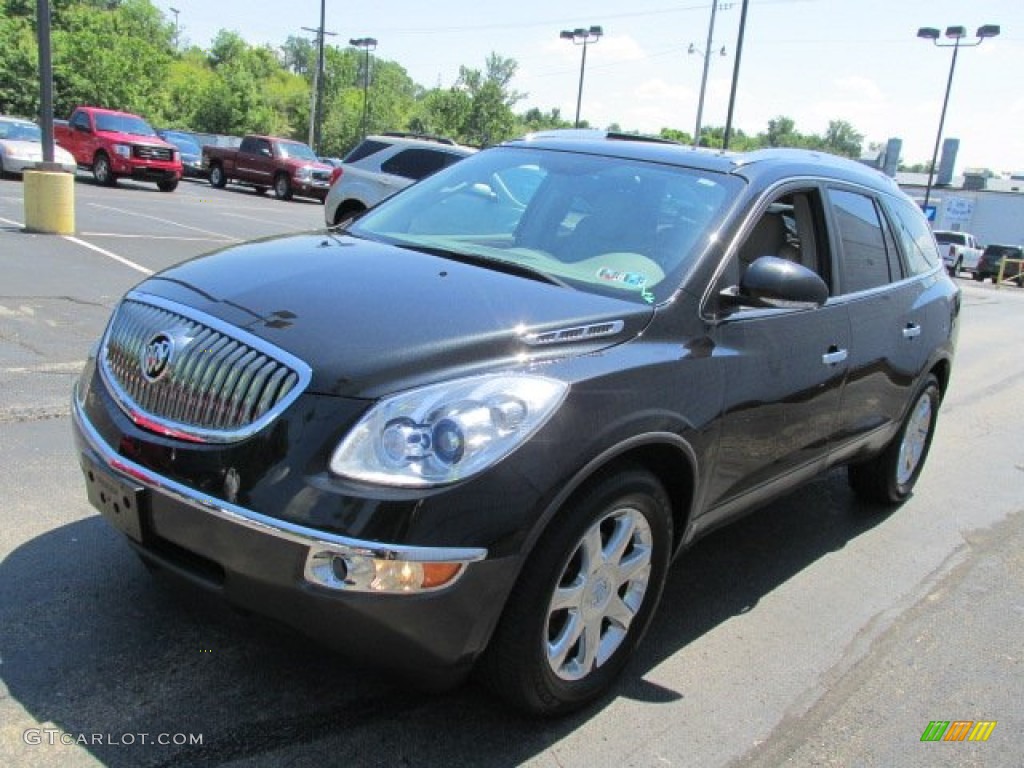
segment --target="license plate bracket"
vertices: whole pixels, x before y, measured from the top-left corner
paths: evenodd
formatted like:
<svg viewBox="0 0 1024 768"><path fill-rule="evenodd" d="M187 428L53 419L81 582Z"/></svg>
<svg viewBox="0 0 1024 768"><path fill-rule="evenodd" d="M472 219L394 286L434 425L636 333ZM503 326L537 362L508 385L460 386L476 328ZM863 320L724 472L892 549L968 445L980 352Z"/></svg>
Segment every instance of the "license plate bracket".
<svg viewBox="0 0 1024 768"><path fill-rule="evenodd" d="M83 468L89 500L112 525L135 541L141 543L144 539L144 517L147 500L147 491L142 485L121 477L83 456Z"/></svg>

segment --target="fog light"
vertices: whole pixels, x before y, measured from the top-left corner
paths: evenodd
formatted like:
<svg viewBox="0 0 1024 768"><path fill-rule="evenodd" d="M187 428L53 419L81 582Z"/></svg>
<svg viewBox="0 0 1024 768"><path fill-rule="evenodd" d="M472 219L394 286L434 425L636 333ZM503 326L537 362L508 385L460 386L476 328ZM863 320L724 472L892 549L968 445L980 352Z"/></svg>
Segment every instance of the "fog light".
<svg viewBox="0 0 1024 768"><path fill-rule="evenodd" d="M425 562L375 557L371 555L329 550L309 551L304 574L306 581L329 589L390 594L423 592L443 588L456 581L465 568L465 562Z"/></svg>

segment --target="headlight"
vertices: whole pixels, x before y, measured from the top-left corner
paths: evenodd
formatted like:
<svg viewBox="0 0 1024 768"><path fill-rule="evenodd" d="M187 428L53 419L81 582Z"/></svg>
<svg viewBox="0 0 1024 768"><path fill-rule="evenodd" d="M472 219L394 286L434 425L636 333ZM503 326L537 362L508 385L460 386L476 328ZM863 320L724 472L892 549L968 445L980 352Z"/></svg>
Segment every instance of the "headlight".
<svg viewBox="0 0 1024 768"><path fill-rule="evenodd" d="M313 169L308 166L298 168L295 173L295 178L302 181L309 181L312 177Z"/></svg>
<svg viewBox="0 0 1024 768"><path fill-rule="evenodd" d="M29 146L20 146L17 144L7 147L7 153L10 158L26 161L37 160L41 160L41 151Z"/></svg>
<svg viewBox="0 0 1024 768"><path fill-rule="evenodd" d="M131 158L131 146L123 144L115 144L113 147L115 153L120 156L126 158Z"/></svg>
<svg viewBox="0 0 1024 768"><path fill-rule="evenodd" d="M562 402L568 390L566 382L528 374L495 374L456 380L409 391L382 400L371 409L337 447L330 461L330 470L339 475L374 484L410 487L426 487L450 483L472 476L507 456L540 428Z"/></svg>

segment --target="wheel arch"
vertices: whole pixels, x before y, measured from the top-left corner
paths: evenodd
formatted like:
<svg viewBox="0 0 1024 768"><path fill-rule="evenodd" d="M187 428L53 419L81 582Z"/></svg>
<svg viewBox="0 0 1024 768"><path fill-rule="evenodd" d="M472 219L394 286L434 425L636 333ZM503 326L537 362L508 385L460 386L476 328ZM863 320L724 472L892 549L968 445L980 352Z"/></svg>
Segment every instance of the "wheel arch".
<svg viewBox="0 0 1024 768"><path fill-rule="evenodd" d="M673 433L652 432L634 436L602 452L581 468L562 488L546 507L524 548L524 562L558 514L574 496L582 493L601 476L624 466L636 466L648 470L659 480L669 497L673 526L673 555L679 550L691 519L696 497L698 472L696 453L684 439Z"/></svg>
<svg viewBox="0 0 1024 768"><path fill-rule="evenodd" d="M367 205L362 201L357 198L349 197L341 202L334 211L333 220L335 225L340 223L346 214L357 214L367 210Z"/></svg>

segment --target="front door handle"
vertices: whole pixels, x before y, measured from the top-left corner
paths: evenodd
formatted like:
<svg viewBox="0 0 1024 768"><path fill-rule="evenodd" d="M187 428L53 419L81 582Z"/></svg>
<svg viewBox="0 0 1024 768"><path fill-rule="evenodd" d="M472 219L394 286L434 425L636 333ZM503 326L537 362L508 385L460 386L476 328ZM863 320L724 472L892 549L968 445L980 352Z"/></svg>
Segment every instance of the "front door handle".
<svg viewBox="0 0 1024 768"><path fill-rule="evenodd" d="M904 338L911 339L920 336L922 332L921 326L915 323L908 323L902 332Z"/></svg>
<svg viewBox="0 0 1024 768"><path fill-rule="evenodd" d="M829 348L829 351L822 356L822 363L829 366L833 366L845 361L848 356L848 350L839 348L834 345Z"/></svg>

